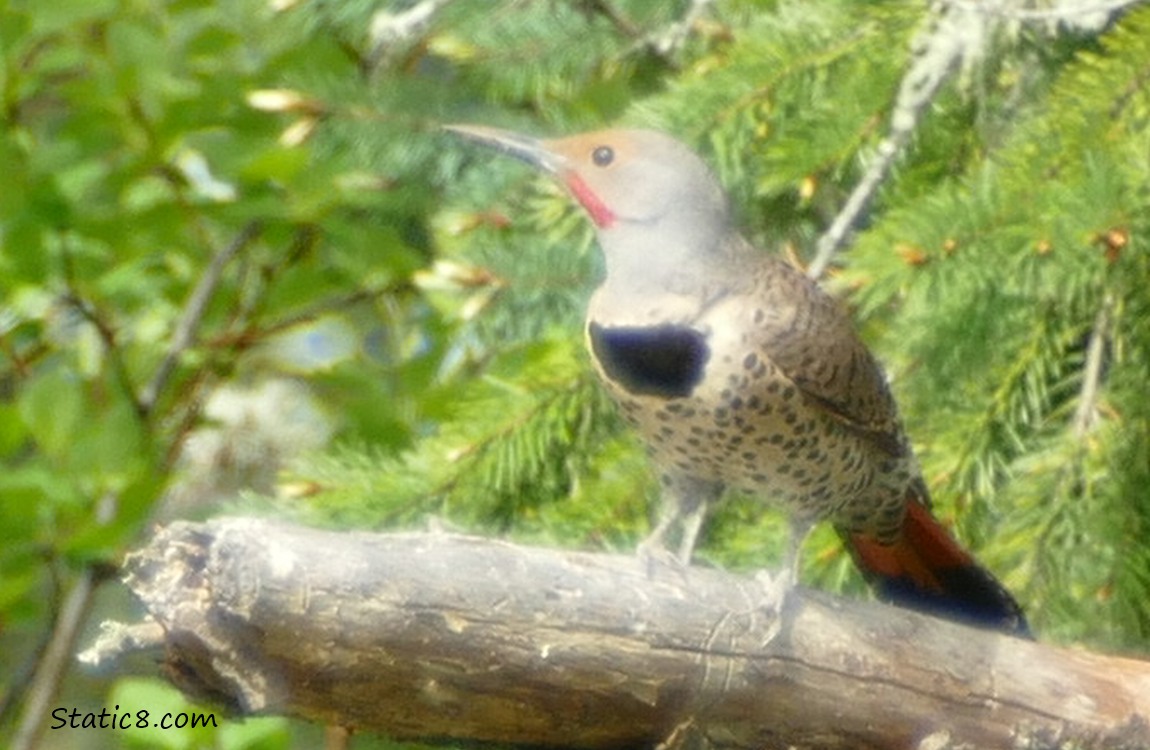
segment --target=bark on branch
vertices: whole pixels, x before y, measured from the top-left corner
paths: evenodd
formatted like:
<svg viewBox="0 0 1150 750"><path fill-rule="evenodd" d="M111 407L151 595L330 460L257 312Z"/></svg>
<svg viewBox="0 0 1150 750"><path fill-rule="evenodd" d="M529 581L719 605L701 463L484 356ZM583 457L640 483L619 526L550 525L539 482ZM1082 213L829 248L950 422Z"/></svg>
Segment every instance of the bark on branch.
<svg viewBox="0 0 1150 750"><path fill-rule="evenodd" d="M499 541L435 533L386 535L321 531L262 520L231 518L166 526L126 562L126 582L147 607L149 621L139 626L109 625L105 636L81 658L96 663L120 651L162 644L169 678L186 692L224 702L244 713L288 714L406 739L452 739L520 745L591 748L652 747L660 743L741 748L1150 748L1150 663L1051 647L975 630L873 603L840 601L805 591L793 597L781 619L760 607L760 586L753 580L709 569L650 569L633 558L520 547Z"/></svg>

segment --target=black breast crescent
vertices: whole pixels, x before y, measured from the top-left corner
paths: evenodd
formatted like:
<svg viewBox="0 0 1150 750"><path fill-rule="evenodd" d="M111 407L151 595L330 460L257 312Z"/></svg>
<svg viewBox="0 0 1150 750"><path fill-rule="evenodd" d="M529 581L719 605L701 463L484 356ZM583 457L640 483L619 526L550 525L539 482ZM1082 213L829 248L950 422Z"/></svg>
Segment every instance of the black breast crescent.
<svg viewBox="0 0 1150 750"><path fill-rule="evenodd" d="M703 334L688 327L669 325L649 327L605 327L593 322L587 328L592 351L607 377L631 393L671 398L688 396L702 379L710 352Z"/></svg>

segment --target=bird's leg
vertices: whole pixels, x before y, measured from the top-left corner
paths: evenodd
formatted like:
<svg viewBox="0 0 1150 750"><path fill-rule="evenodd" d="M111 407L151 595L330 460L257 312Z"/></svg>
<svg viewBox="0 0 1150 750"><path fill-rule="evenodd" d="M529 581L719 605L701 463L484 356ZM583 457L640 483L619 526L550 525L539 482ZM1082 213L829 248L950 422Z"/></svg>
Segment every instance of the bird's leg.
<svg viewBox="0 0 1150 750"><path fill-rule="evenodd" d="M773 574L765 570L758 573L756 578L762 586L763 597L760 606L765 610L779 614L783 612L786 600L797 584L798 578L800 554L803 543L814 523L809 519L792 516L790 520L788 541L781 570Z"/></svg>
<svg viewBox="0 0 1150 750"><path fill-rule="evenodd" d="M674 561L683 566L688 565L709 506L717 500L722 491L721 484L696 479L688 476L664 473L661 479L662 488L660 514L660 520L645 539L638 545L639 556L647 559L668 558L669 548L667 537L675 526L679 526L679 542Z"/></svg>
<svg viewBox="0 0 1150 750"><path fill-rule="evenodd" d="M677 555L678 561L685 566L689 566L692 555L707 512L710 500L696 503L694 508L682 515L680 526L681 531L679 548Z"/></svg>

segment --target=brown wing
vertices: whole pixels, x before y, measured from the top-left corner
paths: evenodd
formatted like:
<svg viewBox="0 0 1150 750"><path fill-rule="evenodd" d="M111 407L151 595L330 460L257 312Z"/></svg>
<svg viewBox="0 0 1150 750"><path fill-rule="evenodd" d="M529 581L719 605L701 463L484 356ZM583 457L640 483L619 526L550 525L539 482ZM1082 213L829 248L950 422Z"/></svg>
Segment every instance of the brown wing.
<svg viewBox="0 0 1150 750"><path fill-rule="evenodd" d="M896 406L883 371L869 350L858 337L851 321L840 305L803 274L781 260L769 258L764 268L756 297L763 303L752 312L762 347L775 364L796 384L806 397L846 426L866 436L891 455L903 455L907 448Z"/></svg>

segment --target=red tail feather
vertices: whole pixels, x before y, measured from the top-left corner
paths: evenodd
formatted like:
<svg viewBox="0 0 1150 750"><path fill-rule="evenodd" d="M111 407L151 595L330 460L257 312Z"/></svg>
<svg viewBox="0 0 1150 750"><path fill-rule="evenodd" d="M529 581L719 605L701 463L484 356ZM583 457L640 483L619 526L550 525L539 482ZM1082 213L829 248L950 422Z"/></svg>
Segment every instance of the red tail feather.
<svg viewBox="0 0 1150 750"><path fill-rule="evenodd" d="M976 562L920 501L912 497L908 501L901 534L892 544L884 544L871 537L856 533L843 535L859 568L875 588L880 598L895 604L982 626L1028 636L1029 630L1020 607L1003 585Z"/></svg>

